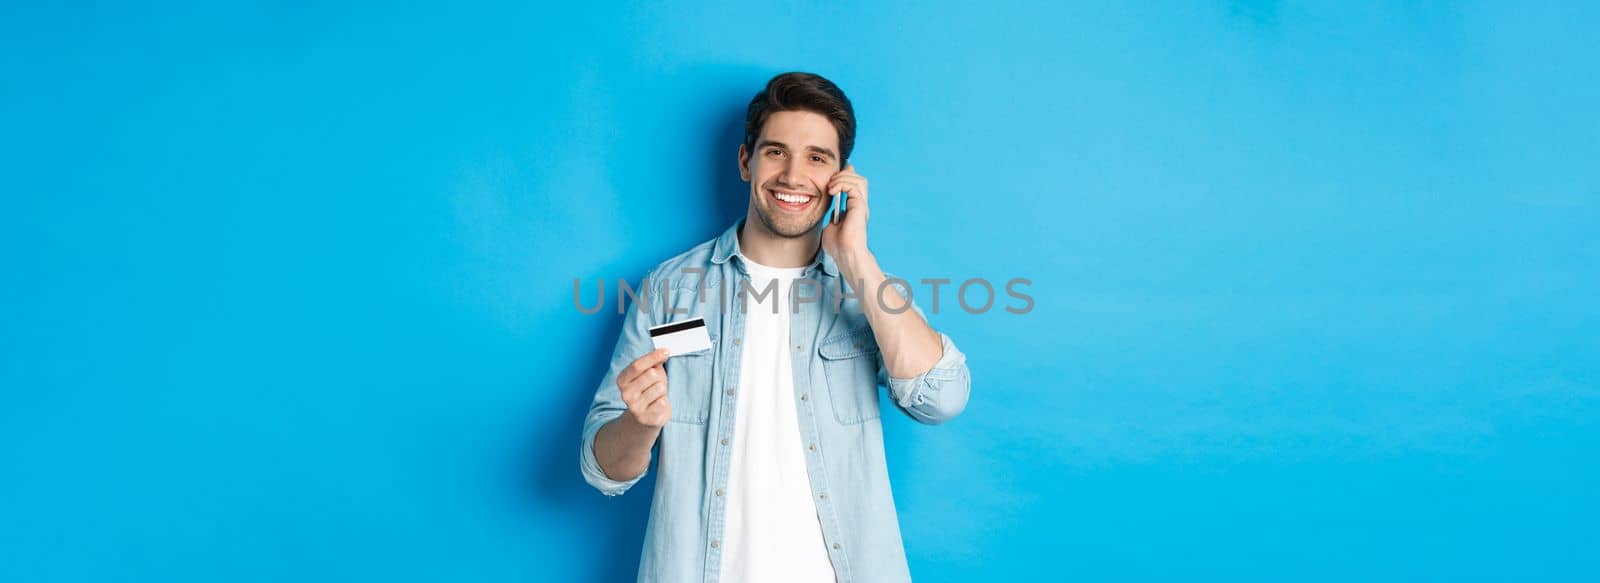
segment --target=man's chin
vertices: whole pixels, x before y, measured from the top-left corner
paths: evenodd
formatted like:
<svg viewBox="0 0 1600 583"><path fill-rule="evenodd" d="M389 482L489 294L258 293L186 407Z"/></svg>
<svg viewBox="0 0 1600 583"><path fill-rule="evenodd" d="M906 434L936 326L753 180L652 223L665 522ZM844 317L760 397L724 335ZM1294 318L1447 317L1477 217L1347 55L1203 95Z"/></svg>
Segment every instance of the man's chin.
<svg viewBox="0 0 1600 583"><path fill-rule="evenodd" d="M763 222L770 232L785 238L800 238L811 234L821 222L820 216L813 220L803 223L798 222L792 217L775 217L772 212L765 209L757 209Z"/></svg>

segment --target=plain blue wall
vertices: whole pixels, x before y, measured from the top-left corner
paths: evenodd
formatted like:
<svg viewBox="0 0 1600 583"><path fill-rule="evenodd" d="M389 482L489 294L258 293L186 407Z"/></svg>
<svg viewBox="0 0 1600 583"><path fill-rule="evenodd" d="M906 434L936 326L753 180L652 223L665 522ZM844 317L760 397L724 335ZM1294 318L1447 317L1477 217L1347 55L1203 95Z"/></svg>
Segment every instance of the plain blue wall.
<svg viewBox="0 0 1600 583"><path fill-rule="evenodd" d="M1147 8L910 6L861 8L834 2L620 7L581 13L529 3L427 10L388 3L43 7L7 2L0 11L0 250L4 258L0 424L0 581L622 581L634 576L650 486L605 499L579 478L579 426L619 327L616 314L584 316L573 307L572 279L627 278L718 232L745 209L735 161L743 105L770 75L793 69L821 72L847 89L861 116L856 167L873 182L872 244L886 268L908 277L1032 278L1033 313L968 315L945 303L934 321L970 354L974 394L965 415L939 428L886 416L886 442L910 563L919 580L1594 580L1600 576L1600 269L1600 96L1596 7L1496 2L1440 6L1199 2Z"/></svg>

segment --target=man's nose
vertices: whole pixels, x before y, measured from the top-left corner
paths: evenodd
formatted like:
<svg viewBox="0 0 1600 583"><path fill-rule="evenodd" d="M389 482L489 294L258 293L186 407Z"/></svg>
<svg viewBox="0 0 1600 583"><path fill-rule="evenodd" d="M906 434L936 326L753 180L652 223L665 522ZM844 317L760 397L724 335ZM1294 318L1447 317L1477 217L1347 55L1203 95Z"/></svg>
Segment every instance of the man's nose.
<svg viewBox="0 0 1600 583"><path fill-rule="evenodd" d="M780 183L786 187L792 188L797 187L800 183L801 176L798 163L792 158L784 164L778 176Z"/></svg>

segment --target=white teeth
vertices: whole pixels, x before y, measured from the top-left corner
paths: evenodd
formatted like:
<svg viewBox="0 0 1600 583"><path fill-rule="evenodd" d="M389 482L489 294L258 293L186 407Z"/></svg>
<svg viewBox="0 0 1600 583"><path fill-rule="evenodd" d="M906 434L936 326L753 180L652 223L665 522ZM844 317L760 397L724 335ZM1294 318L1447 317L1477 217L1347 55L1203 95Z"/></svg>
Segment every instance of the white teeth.
<svg viewBox="0 0 1600 583"><path fill-rule="evenodd" d="M784 202L795 204L802 204L808 202L811 198L811 196L805 195L792 195L778 192L774 192L775 197Z"/></svg>

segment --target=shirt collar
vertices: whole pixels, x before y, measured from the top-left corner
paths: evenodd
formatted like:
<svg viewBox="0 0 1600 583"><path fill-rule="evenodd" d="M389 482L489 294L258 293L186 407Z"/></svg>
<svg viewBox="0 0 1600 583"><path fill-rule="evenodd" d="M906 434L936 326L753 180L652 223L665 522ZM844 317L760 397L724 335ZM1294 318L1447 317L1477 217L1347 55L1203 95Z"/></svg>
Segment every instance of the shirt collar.
<svg viewBox="0 0 1600 583"><path fill-rule="evenodd" d="M713 246L712 262L718 264L726 263L736 255L740 256L738 234L746 219L740 218L717 238ZM807 267L808 272L820 266L823 272L832 277L838 277L838 270L836 262L826 251L819 249L817 260Z"/></svg>

